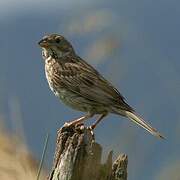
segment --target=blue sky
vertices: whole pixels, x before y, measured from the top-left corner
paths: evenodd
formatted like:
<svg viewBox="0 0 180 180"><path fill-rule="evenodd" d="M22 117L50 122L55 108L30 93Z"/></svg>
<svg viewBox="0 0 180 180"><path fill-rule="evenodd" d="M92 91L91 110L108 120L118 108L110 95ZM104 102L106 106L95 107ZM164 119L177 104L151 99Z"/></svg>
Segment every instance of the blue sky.
<svg viewBox="0 0 180 180"><path fill-rule="evenodd" d="M124 118L113 115L111 115L98 126L95 132L97 141L101 143L106 153L113 148L115 157L121 152L127 153L129 157L129 179L148 180L164 180L169 179L168 174L174 174L174 179L179 178L180 162L179 154L180 148L179 138L180 136L180 115L179 111L180 91L180 63L179 59L180 51L180 24L179 20L180 14L180 3L176 0L169 1L165 0L150 1L134 0L109 1L103 0L97 1L60 1L54 0L49 3L49 1L29 1L9 0L7 1L0 1L0 50L1 54L0 79L0 113L10 131L17 131L18 123L23 125L23 130L29 147L36 157L40 157L46 132L50 133L51 137L47 160L47 165L52 158L56 134L56 130L63 125L65 121L78 117L83 114L72 110L61 103L50 91L47 84L44 73L44 65L41 55L41 51L37 44L44 34L56 32L63 35L72 42L78 54L94 66L109 80L115 85L126 98L128 103L134 107L137 111L142 116L167 137L167 141L160 141L153 137ZM101 49L100 56L95 49ZM177 174L173 173L176 169Z"/></svg>

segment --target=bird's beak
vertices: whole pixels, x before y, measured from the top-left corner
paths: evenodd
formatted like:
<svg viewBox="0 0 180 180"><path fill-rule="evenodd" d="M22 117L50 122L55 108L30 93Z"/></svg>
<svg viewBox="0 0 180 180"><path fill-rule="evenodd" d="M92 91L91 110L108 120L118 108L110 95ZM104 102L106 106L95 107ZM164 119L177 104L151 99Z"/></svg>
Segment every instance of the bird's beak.
<svg viewBox="0 0 180 180"><path fill-rule="evenodd" d="M44 48L49 46L48 45L48 44L46 40L42 39L42 40L38 42L39 46L44 47Z"/></svg>

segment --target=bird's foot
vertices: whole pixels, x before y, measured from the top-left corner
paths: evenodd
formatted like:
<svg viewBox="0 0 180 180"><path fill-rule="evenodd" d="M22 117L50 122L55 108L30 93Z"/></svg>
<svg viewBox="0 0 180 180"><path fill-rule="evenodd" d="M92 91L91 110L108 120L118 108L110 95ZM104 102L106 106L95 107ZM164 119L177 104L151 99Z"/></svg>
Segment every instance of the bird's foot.
<svg viewBox="0 0 180 180"><path fill-rule="evenodd" d="M75 127L85 125L83 123L79 123L69 122L65 122L64 127Z"/></svg>
<svg viewBox="0 0 180 180"><path fill-rule="evenodd" d="M90 115L88 114L72 121L68 122L67 122L63 125L66 127L71 127L71 126L75 127L80 125L83 124L84 121L90 117Z"/></svg>

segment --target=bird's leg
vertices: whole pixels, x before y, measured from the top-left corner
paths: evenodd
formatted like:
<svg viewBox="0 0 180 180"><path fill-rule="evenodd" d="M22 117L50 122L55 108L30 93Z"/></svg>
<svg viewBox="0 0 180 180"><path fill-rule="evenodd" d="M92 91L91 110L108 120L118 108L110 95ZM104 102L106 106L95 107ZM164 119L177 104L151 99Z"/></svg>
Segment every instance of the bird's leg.
<svg viewBox="0 0 180 180"><path fill-rule="evenodd" d="M90 129L93 130L96 128L97 124L99 124L102 119L108 114L106 112L105 114L101 114L97 120L96 120L94 124L90 126Z"/></svg>
<svg viewBox="0 0 180 180"><path fill-rule="evenodd" d="M65 123L65 126L69 126L67 127L75 125L80 124L86 120L92 117L94 114L88 113L86 115L72 121L68 122Z"/></svg>

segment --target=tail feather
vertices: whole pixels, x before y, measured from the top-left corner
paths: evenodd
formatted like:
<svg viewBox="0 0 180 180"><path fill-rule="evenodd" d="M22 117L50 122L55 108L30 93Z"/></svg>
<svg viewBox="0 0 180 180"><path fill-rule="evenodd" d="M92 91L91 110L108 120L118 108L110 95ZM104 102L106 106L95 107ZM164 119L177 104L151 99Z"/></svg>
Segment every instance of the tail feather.
<svg viewBox="0 0 180 180"><path fill-rule="evenodd" d="M159 138L165 139L165 137L159 133L156 129L152 127L140 117L133 112L125 111L125 116L127 117L132 121L146 130L153 135Z"/></svg>

